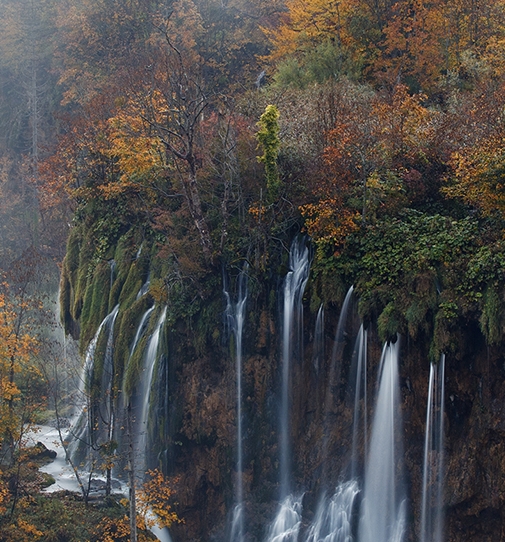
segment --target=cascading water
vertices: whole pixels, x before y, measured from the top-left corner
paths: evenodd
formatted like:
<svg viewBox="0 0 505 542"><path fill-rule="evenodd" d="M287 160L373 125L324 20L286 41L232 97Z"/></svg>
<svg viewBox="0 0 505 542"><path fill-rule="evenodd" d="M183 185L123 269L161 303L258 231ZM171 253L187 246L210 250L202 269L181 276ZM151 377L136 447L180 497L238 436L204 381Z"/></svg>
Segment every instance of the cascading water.
<svg viewBox="0 0 505 542"><path fill-rule="evenodd" d="M290 408L290 392L291 366L295 344L297 348L301 337L300 330L302 322L302 299L305 287L307 283L310 269L309 251L304 238L294 239L291 247L289 263L290 269L286 276L284 286L282 362L281 406L279 419L280 433L280 489L281 503L276 518L270 528L267 538L268 542L296 542L301 524L302 496L296 497L290 494L291 457L289 440L290 430L289 416Z"/></svg>
<svg viewBox="0 0 505 542"><path fill-rule="evenodd" d="M141 319L139 324L135 335L134 340L130 349L130 356L133 354L140 339L145 331L146 328L149 321L149 318L155 307L153 306L145 311Z"/></svg>
<svg viewBox="0 0 505 542"><path fill-rule="evenodd" d="M72 457L76 455L81 456L85 451L86 446L90 443L90 428L93 424L89 423L88 417L90 413L88 406L89 388L93 374L95 358L96 348L98 341L103 329L108 330L107 347L104 363L104 367L112 368L112 352L114 323L119 310L119 305L116 305L112 312L107 315L101 323L87 349L81 377L79 384L78 397L81 402L79 406L80 411L70 429L66 440L70 441L69 448L69 452ZM110 423L112 419L106 418ZM76 459L80 461L82 457Z"/></svg>
<svg viewBox="0 0 505 542"><path fill-rule="evenodd" d="M338 387L340 380L340 375L342 358L345 342L345 324L346 324L354 288L351 286L346 295L340 312L331 359L329 370L326 379L326 385L324 401L323 420L324 434L323 441L321 446L322 450L323 466L322 479L326 481L328 462L324 460L329 456L329 436L331 432L331 414L333 410L335 398L339 392ZM329 488L324 486L323 491Z"/></svg>
<svg viewBox="0 0 505 542"><path fill-rule="evenodd" d="M242 354L243 356L242 340L245 317L245 309L247 297L246 268L239 277L238 286L238 294L236 304L232 303L228 291L224 292L227 301L226 314L227 321L235 337L236 382L237 392L237 409L236 413L237 419L237 470L236 493L236 501L232 520L230 542L242 542L244 539L244 517L243 494L243 442L242 397Z"/></svg>
<svg viewBox="0 0 505 542"><path fill-rule="evenodd" d="M351 454L351 479L356 480L358 473L358 465L359 461L358 452L358 447L360 436L363 436L363 441L364 457L367 457L367 357L367 331L361 324L356 341L353 356L353 364L356 368L355 389L353 415L352 456ZM363 400L363 408L360 410L360 401ZM361 414L362 412L363 426L360 425Z"/></svg>
<svg viewBox="0 0 505 542"><path fill-rule="evenodd" d="M355 508L356 498L359 493L359 488L356 480L352 480L339 485L330 500L323 498L313 523L308 532L306 542L352 542L352 516Z"/></svg>
<svg viewBox="0 0 505 542"><path fill-rule="evenodd" d="M309 259L309 251L304 238L294 240L291 247L289 264L290 270L286 276L284 286L283 329L282 356L282 372L280 424L280 489L281 499L287 497L290 491L290 476L291 472L290 463L290 444L289 440L290 428L289 418L290 402L290 396L291 366L295 342L300 338L298 332L302 322L302 297L308 280L310 264Z"/></svg>
<svg viewBox="0 0 505 542"><path fill-rule="evenodd" d="M361 395L360 385L363 378L362 374L366 365L366 333L361 325L354 351L353 362L356 378L354 406L353 445L351 476L351 480L339 484L335 490L332 497L328 497L325 486L319 502L315 518L308 532L307 542L352 542L352 528L351 519L355 505L356 497L359 493L358 482L356 478L355 467L357 460L356 444L358 436L359 402ZM341 364L345 341L344 338L346 322L353 293L353 286L348 291L341 309L332 356L325 401L325 413L324 417L325 435L329 435L330 431L328 413L332 406L333 397L336 392L334 388L338 381L337 372L337 364ZM326 436L323 442L323 461L328 457L328 439ZM324 467L322 479L326 479L326 467Z"/></svg>
<svg viewBox="0 0 505 542"><path fill-rule="evenodd" d="M116 270L117 265L115 260L113 259L109 261L110 269L110 286L112 287L113 282L114 282Z"/></svg>
<svg viewBox="0 0 505 542"><path fill-rule="evenodd" d="M302 509L302 496L296 497L292 495L288 495L283 501L277 514L276 518L270 527L267 538L268 542L297 542L301 525Z"/></svg>
<svg viewBox="0 0 505 542"><path fill-rule="evenodd" d="M82 373L79 384L79 394L82 398L84 396L92 374L95 358L95 354L97 343L103 328L108 327L111 320L115 320L119 309L119 305L116 305L112 312L108 314L100 324L93 338L89 344L85 356L85 360Z"/></svg>
<svg viewBox="0 0 505 542"><path fill-rule="evenodd" d="M403 454L400 434L402 425L400 411L398 369L399 340L394 344L387 344L383 350L379 373L379 386L373 423L370 445L365 473L364 488L359 529L359 542L401 542L406 528L406 503L403 484L401 459Z"/></svg>
<svg viewBox="0 0 505 542"><path fill-rule="evenodd" d="M103 367L102 372L102 378L101 387L103 396L102 404L100 407L100 419L103 420L106 426L108 436L108 440L111 442L114 429L114 403L113 382L114 378L113 361L114 337L113 330L119 307L118 305L111 321L109 335L108 335Z"/></svg>
<svg viewBox="0 0 505 542"><path fill-rule="evenodd" d="M420 542L442 542L443 538L443 483L444 461L444 398L445 355L442 355L438 364L432 363L430 367L424 453L420 537Z"/></svg>
<svg viewBox="0 0 505 542"><path fill-rule="evenodd" d="M144 360L144 370L138 391L138 395L140 402L140 409L139 414L135 423L134 431L137 436L136 455L139 459L139 472L142 479L147 468L148 427L150 395L154 370L156 364L159 344L162 330L166 317L167 308L165 307L148 342Z"/></svg>
<svg viewBox="0 0 505 542"><path fill-rule="evenodd" d="M141 298L143 296L149 291L150 283L150 276L148 276L145 283L142 286L139 291L137 295L137 300Z"/></svg>
<svg viewBox="0 0 505 542"><path fill-rule="evenodd" d="M318 375L324 359L324 308L322 303L317 314L314 335L313 360L315 371Z"/></svg>

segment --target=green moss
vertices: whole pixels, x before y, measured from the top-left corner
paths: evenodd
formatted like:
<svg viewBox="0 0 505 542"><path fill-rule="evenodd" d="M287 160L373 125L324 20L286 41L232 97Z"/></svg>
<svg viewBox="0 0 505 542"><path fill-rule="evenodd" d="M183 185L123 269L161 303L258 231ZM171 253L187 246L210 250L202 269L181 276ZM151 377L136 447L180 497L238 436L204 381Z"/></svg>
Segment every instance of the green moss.
<svg viewBox="0 0 505 542"><path fill-rule="evenodd" d="M139 382L141 373L143 368L144 358L144 354L148 337L150 336L159 318L160 309L158 306L151 315L148 327L142 337L139 341L135 350L129 358L125 369L122 388L126 398L130 397L134 393L137 383Z"/></svg>
<svg viewBox="0 0 505 542"><path fill-rule="evenodd" d="M74 227L71 231L68 239L64 264L64 268L69 277L69 281L74 285L76 282L77 273L80 263L80 257L82 241L82 229L79 227Z"/></svg>
<svg viewBox="0 0 505 542"><path fill-rule="evenodd" d="M143 365L143 354L145 350L147 340L147 336L145 334L139 341L135 350L129 358L125 369L122 388L124 396L127 398L131 397L139 380L139 378Z"/></svg>
<svg viewBox="0 0 505 542"><path fill-rule="evenodd" d="M222 296L220 295L206 301L198 314L195 318L196 322L194 327L195 331L193 338L193 345L196 351L197 355L203 355L207 350L210 343L216 346L220 344L222 321L218 316L223 313L223 305Z"/></svg>
<svg viewBox="0 0 505 542"><path fill-rule="evenodd" d="M91 280L88 279L88 286L85 292L80 320L81 322L81 340L80 345L82 350L85 348L94 335L99 325L108 313L109 309L110 271L110 266L108 262L101 262L96 268Z"/></svg>
<svg viewBox="0 0 505 542"><path fill-rule="evenodd" d="M137 260L130 266L128 274L121 290L118 302L123 307L129 307L134 303L139 292L145 280L143 270L142 264Z"/></svg>
<svg viewBox="0 0 505 542"><path fill-rule="evenodd" d="M117 331L117 340L115 341L114 356L114 362L116 384L119 388L122 384L126 365L130 357L130 352L135 335L142 318L144 314L152 304L152 299L148 296L143 296L130 307L119 313L116 323Z"/></svg>
<svg viewBox="0 0 505 542"><path fill-rule="evenodd" d="M433 273L427 273L416 276L409 288L408 295L404 296L406 309L404 315L410 336L415 339L420 331L431 333L433 325L431 313L436 311L438 306L438 297L436 287L436 278Z"/></svg>
<svg viewBox="0 0 505 542"><path fill-rule="evenodd" d="M132 237L132 232L130 231L121 237L116 246L114 253L114 259L117 265L117 272L118 276L127 275L129 268L140 246L136 245Z"/></svg>
<svg viewBox="0 0 505 542"><path fill-rule="evenodd" d="M384 309L380 315L377 321L379 337L380 337L382 341L388 341L395 338L395 337L400 331L400 315L394 303L390 302Z"/></svg>
<svg viewBox="0 0 505 542"><path fill-rule="evenodd" d="M70 312L72 293L71 285L67 275L63 269L60 282L60 295L59 299L60 309L60 319L66 334L72 333L73 323L74 321Z"/></svg>
<svg viewBox="0 0 505 542"><path fill-rule="evenodd" d="M82 240L81 228L75 226L71 231L69 236L65 258L63 262L61 279L60 284L60 302L62 321L67 332L71 331L73 327L73 322L77 320L80 314L80 305L76 312L76 292L78 276L80 271L80 256Z"/></svg>
<svg viewBox="0 0 505 542"><path fill-rule="evenodd" d="M483 333L489 343L494 344L498 343L503 338L504 318L503 297L500 293L497 286L493 285L489 285L484 293L482 307L482 311L480 319L480 326Z"/></svg>
<svg viewBox="0 0 505 542"><path fill-rule="evenodd" d="M104 327L101 331L97 340L94 358L92 379L90 385L90 392L92 404L95 403L100 402L102 391L102 384L104 364L106 354L109 335L109 330Z"/></svg>

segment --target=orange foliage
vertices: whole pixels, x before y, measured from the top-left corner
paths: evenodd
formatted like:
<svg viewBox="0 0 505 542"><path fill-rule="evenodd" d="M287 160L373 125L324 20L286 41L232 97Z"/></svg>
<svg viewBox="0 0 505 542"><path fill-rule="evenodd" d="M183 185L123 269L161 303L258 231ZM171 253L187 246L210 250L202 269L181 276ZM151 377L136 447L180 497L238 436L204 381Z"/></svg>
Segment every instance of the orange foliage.
<svg viewBox="0 0 505 542"><path fill-rule="evenodd" d="M356 62L360 59L367 65L370 73L391 85L403 81L431 91L445 78L451 74L462 75L461 71L472 70L478 61L485 64L496 73L504 73L503 55L505 44L503 29L505 21L505 3L501 0L457 0L453 2L410 0L375 2L364 0L335 2L331 0L287 0L285 13L276 28L265 30L273 48L268 59L274 63L294 54L302 54L317 45L329 40L334 42Z"/></svg>
<svg viewBox="0 0 505 542"><path fill-rule="evenodd" d="M158 469L146 472L149 478L143 485L141 490L136 493L137 515L137 524L140 530L144 531L155 526L160 528L169 527L174 523L179 523L183 522L172 509L172 503L174 492L173 486ZM96 528L96 533L102 542L127 542L130 538L130 524L129 519L126 515L116 519L105 517ZM139 542L147 540L144 534L140 532L137 539Z"/></svg>
<svg viewBox="0 0 505 542"><path fill-rule="evenodd" d="M26 375L32 372L38 374L36 367L30 363L37 350L37 343L36 339L23 330L23 313L31 309L28 301L20 299L16 300L16 305L12 304L5 294L0 293L0 436L8 436L16 440L24 429L22 423L14 409L14 405L21 400L21 393L17 383L17 376L21 373Z"/></svg>
<svg viewBox="0 0 505 542"><path fill-rule="evenodd" d="M378 214L396 210L407 203L409 197L416 197L423 180L417 168L425 168L436 152L434 145L437 135L437 124L438 114L423 106L425 95L410 95L405 85L397 85L391 95L379 95L357 90L342 97L335 126L327 135L328 143L324 155L324 172L317 177L317 184L312 188L318 200L302 206L301 210L308 233L322 246L334 245L337 252L349 234L356 230L360 214L362 223Z"/></svg>
<svg viewBox="0 0 505 542"><path fill-rule="evenodd" d="M173 484L178 481L169 481L162 473L159 469L146 471L149 478L143 485L137 497L137 502L140 514L148 528L156 525L161 528L169 527L174 523L181 523L182 521L172 508L173 496L175 492Z"/></svg>
<svg viewBox="0 0 505 542"><path fill-rule="evenodd" d="M453 123L455 127L451 132L452 140L452 151L448 164L450 169L446 176L442 192L445 196L456 198L477 209L486 216L497 214L505 218L505 189L503 181L505 170L505 123L503 117L503 105L505 101L505 82L495 83L483 85L465 100L461 100L456 111Z"/></svg>
<svg viewBox="0 0 505 542"><path fill-rule="evenodd" d="M475 207L488 216L498 212L502 218L505 217L505 187L502 180L505 172L505 134L501 133L492 136L478 143L470 150L453 152L451 163L453 170L453 176L449 181L448 185L443 188L443 194L460 199L467 204Z"/></svg>
<svg viewBox="0 0 505 542"><path fill-rule="evenodd" d="M347 236L358 229L357 213L343 207L342 202L335 198L329 198L318 202L317 204L309 204L301 206L300 210L305 220L305 227L307 232L315 242L319 250L325 251L328 247L332 249L335 254L338 254L343 247Z"/></svg>

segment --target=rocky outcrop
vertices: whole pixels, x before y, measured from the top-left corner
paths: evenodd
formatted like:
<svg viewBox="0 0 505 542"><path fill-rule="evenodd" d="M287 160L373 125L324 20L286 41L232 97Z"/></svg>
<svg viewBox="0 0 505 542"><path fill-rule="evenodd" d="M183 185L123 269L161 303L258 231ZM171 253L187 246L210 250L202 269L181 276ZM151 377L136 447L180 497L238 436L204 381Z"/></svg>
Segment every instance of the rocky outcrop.
<svg viewBox="0 0 505 542"><path fill-rule="evenodd" d="M115 401L120 402L128 392L134 401L143 357L129 352L142 316L151 305L168 307L159 360L155 368L149 428L149 467L159 466L177 481L177 512L186 522L172 528L175 541L225 540L235 497L236 465L236 379L234 359L234 339L222 321L225 304L221 281L214 276L198 291L173 287L168 296L162 293L162 275L167 271L152 258L135 256L138 245L116 249L118 274L112 276L109 267L97 270L111 283L104 286L92 273L84 274L81 268L89 262L67 262L64 267L64 311L72 334L83 328L79 315L84 312L86 337L92 337L104 316L119 302L120 307L115 330L114 384L121 392ZM446 356L444 505L446 542L502 540L505 481L505 366L500 348L489 348L477 324L467 323L455 333L456 348ZM356 307L351 310L341 342L334 344L341 305L326 303L322 343L315 358L315 311L311 310L310 288L304 300L303 345L294 351L290 387L290 431L293 489L304 494L303 532L313 518L321 489L330 489L348 475L351 457L354 392L351 375L354 343L360 323ZM256 286L247 301L243 354L243 406L245 522L248 542L262 541L279 501L279 422L281 366L282 272ZM418 541L421 498L423 453L431 338L419 334L415 340L401 337L400 373L405 473L408 499L408 541ZM382 346L374 322L368 324L368 352L367 421L372 421L378 367ZM365 439L361 436L355 448L361 470L364 461ZM148 337L157 318L153 316L144 333ZM139 298L140 286L149 283L151 288Z"/></svg>

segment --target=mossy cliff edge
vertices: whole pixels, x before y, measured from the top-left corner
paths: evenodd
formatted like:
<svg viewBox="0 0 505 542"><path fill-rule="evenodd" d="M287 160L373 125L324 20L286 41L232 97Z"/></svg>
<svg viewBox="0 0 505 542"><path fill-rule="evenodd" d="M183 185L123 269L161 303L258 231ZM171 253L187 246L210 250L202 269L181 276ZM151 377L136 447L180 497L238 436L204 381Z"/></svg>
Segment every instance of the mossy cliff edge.
<svg viewBox="0 0 505 542"><path fill-rule="evenodd" d="M409 540L417 540L429 362L446 353L446 465L444 496L447 540L495 540L502 521L505 487L501 474L505 459L503 408L505 401L505 371L501 350L503 325L499 238L483 246L480 226L475 219L456 219L413 212L399 220L385 221L350 239L345 250L338 255L312 252L312 269L304 297L303 350L292 365L291 430L294 486L305 490L306 521L314 512L319 488L330 478L336 484L350 460L352 411L347 382L354 337L361 321L368 327L370 373L375 374L383 341L401 339L401 388L409 509ZM191 274L163 251L164 240L156 233L137 226L121 230L105 250L99 250L90 233L94 230L81 221L72 229L62 275L61 287L62 319L68 332L79 338L83 354L106 315L120 305L113 332L112 399L119 411L127 398L134 398L142 381L145 345L164 307L168 307L150 401L148 466L161 466L166 473L178 477L179 513L186 521L172 532L177 540L207 540L224 537L234 500L236 448L236 382L233 335L224 323L225 289L234 297L246 257ZM280 382L283 286L293 229L281 239L269 239L266 245L269 265L250 259L243 354L243 415L245 431L244 488L250 537L260 541L275 512L279 477L277 414ZM337 377L332 387L331 408L325 399L339 313L348 286L354 283L355 289ZM93 379L95 410L99 414L108 337L103 333L97 337ZM315 363L314 338L317 311L324 304L323 352ZM131 349L143 317L151 306L154 310L133 354ZM115 439L124 447L124 435L116 428ZM372 398L374 385L370 377L369 391Z"/></svg>

